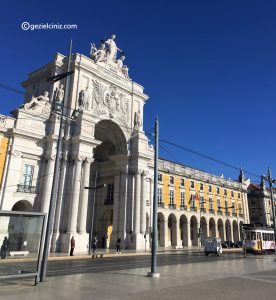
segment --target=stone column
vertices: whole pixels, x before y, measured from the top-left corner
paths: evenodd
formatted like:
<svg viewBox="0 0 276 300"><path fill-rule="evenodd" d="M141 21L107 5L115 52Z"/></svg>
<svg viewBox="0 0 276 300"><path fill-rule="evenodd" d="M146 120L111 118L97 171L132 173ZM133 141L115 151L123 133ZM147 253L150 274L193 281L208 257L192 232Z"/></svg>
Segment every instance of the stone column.
<svg viewBox="0 0 276 300"><path fill-rule="evenodd" d="M180 225L180 221L181 220L177 219L176 224L176 245L177 247L181 247L182 246L181 231Z"/></svg>
<svg viewBox="0 0 276 300"><path fill-rule="evenodd" d="M79 201L80 185L81 169L82 161L80 157L74 157L75 170L74 173L73 188L71 202L70 213L68 231L70 233L75 233L76 231L77 225L78 209Z"/></svg>
<svg viewBox="0 0 276 300"><path fill-rule="evenodd" d="M53 181L54 168L55 164L55 155L47 155L46 157L47 161L47 165L45 177L44 191L42 201L41 211L48 214L50 201L51 194Z"/></svg>
<svg viewBox="0 0 276 300"><path fill-rule="evenodd" d="M127 202L127 229L128 233L129 233L133 232L133 228L134 220L133 221L134 213L134 190L135 192L134 185L134 176L131 170L130 169L128 176L128 185Z"/></svg>
<svg viewBox="0 0 276 300"><path fill-rule="evenodd" d="M119 222L118 229L118 233L119 237L123 240L126 236L126 227L127 201L127 190L128 182L127 171L125 167L120 171L120 195L118 209Z"/></svg>
<svg viewBox="0 0 276 300"><path fill-rule="evenodd" d="M79 231L82 235L82 233L86 233L86 226L87 216L88 202L89 190L88 190L84 188L89 186L90 172L90 167L93 160L92 158L86 158L84 162L83 170L82 187L83 187L81 192L80 203L80 212L79 217L80 215L79 226Z"/></svg>
<svg viewBox="0 0 276 300"><path fill-rule="evenodd" d="M146 175L147 175L145 171L144 171L141 176L141 206L140 213L141 211L140 220L140 231L144 236L146 229Z"/></svg>
<svg viewBox="0 0 276 300"><path fill-rule="evenodd" d="M141 188L141 176L139 171L137 170L135 174L135 200L134 219L134 234L136 234L136 235L140 233L140 204L141 198L140 200Z"/></svg>

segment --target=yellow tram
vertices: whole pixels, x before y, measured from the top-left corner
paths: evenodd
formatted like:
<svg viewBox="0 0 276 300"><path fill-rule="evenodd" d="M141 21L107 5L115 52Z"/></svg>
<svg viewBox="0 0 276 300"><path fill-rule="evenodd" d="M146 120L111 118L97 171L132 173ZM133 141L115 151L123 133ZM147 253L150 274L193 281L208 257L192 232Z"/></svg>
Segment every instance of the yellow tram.
<svg viewBox="0 0 276 300"><path fill-rule="evenodd" d="M274 232L273 228L261 226L262 227L257 227L253 225L249 226L244 225L243 227L244 233L244 246L246 250L254 253L264 253L273 252L275 248Z"/></svg>

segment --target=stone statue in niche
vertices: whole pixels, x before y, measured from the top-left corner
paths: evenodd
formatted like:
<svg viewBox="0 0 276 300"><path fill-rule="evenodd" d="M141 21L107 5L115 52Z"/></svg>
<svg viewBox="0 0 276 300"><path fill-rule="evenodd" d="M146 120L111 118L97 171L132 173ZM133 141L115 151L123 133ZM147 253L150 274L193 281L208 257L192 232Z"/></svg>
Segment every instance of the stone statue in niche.
<svg viewBox="0 0 276 300"><path fill-rule="evenodd" d="M64 97L64 89L63 89L64 87L62 83L59 88L56 88L55 92L54 101L57 102L61 103L63 101Z"/></svg>
<svg viewBox="0 0 276 300"><path fill-rule="evenodd" d="M90 95L88 89L88 88L87 86L85 90L81 90L79 94L78 105L81 110L90 110Z"/></svg>
<svg viewBox="0 0 276 300"><path fill-rule="evenodd" d="M135 128L139 129L142 125L142 121L141 117L140 110L137 112L135 112L134 117L134 128Z"/></svg>
<svg viewBox="0 0 276 300"><path fill-rule="evenodd" d="M105 98L106 105L111 109L114 110L119 111L119 95L117 91L117 87L115 85L111 85L110 89L110 93L107 93L106 97Z"/></svg>
<svg viewBox="0 0 276 300"><path fill-rule="evenodd" d="M47 91L45 91L44 94L37 97L32 96L32 98L30 102L25 104L24 107L27 110L31 109L34 110L38 108L39 107L44 106L49 103L49 92Z"/></svg>

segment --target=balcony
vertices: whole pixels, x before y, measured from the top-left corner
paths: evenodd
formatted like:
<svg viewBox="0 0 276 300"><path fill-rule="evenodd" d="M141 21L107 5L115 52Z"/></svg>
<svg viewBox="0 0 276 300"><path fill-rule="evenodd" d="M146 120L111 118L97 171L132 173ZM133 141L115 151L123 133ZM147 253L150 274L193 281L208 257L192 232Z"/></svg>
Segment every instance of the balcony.
<svg viewBox="0 0 276 300"><path fill-rule="evenodd" d="M158 207L164 208L164 203L158 202Z"/></svg>
<svg viewBox="0 0 276 300"><path fill-rule="evenodd" d="M180 209L183 210L187 210L187 206L185 205L180 205Z"/></svg>
<svg viewBox="0 0 276 300"><path fill-rule="evenodd" d="M202 207L201 206L200 211L206 213L206 208Z"/></svg>
<svg viewBox="0 0 276 300"><path fill-rule="evenodd" d="M214 209L209 209L209 213L214 213L215 212Z"/></svg>
<svg viewBox="0 0 276 300"><path fill-rule="evenodd" d="M223 215L223 214L222 210L217 210L217 214L219 215Z"/></svg>
<svg viewBox="0 0 276 300"><path fill-rule="evenodd" d="M197 211L197 207L190 207L190 211Z"/></svg>
<svg viewBox="0 0 276 300"><path fill-rule="evenodd" d="M176 204L169 204L169 209L176 209Z"/></svg>
<svg viewBox="0 0 276 300"><path fill-rule="evenodd" d="M104 204L105 205L113 205L113 201L114 203L113 199L107 198L109 199L105 199Z"/></svg>
<svg viewBox="0 0 276 300"><path fill-rule="evenodd" d="M36 194L34 193L36 193L35 189L36 191L36 187L34 186L22 185L18 184L17 187L17 192L30 193Z"/></svg>
<svg viewBox="0 0 276 300"><path fill-rule="evenodd" d="M232 212L232 216L235 216L236 218L237 214L236 212Z"/></svg>
<svg viewBox="0 0 276 300"><path fill-rule="evenodd" d="M243 213L239 213L239 217L243 217Z"/></svg>

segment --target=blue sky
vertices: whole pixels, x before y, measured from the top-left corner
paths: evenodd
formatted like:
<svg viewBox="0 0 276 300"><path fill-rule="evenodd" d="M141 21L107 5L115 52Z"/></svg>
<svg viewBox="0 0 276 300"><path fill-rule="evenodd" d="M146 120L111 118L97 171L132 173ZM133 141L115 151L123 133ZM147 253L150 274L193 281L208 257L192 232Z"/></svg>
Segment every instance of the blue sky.
<svg viewBox="0 0 276 300"><path fill-rule="evenodd" d="M276 175L275 107L276 51L276 2L268 0L264 1L222 1L203 0L193 1L88 1L80 0L75 2L61 1L7 1L1 4L0 16L1 32L0 62L1 68L0 83L21 89L20 83L27 78L27 73L50 61L56 52L67 54L68 40L72 37L74 51L89 55L90 42L98 43L100 39L109 37L114 32L117 36L117 43L125 52L131 78L145 87L145 91L150 97L144 112L144 128L149 131L154 125L155 116L159 115L160 127L160 136L176 143L234 165L258 174L265 173L269 163ZM164 144L163 145L170 154L160 148L161 156L219 175L223 173L225 177L237 178L239 172ZM34 24L46 23L77 24L78 30L49 30L23 31L20 24L24 21ZM1 109L0 113L6 114L22 102L23 96L0 88Z"/></svg>

